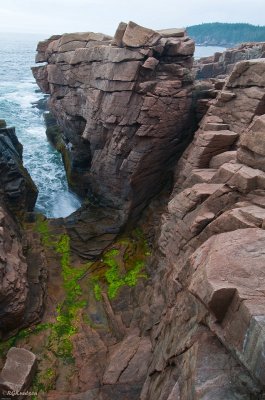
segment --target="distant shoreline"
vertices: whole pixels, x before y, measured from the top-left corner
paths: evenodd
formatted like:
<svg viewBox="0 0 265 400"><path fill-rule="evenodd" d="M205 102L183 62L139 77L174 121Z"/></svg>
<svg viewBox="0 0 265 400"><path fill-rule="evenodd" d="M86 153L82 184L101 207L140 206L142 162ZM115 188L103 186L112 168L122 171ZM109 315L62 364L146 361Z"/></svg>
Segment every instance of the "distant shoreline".
<svg viewBox="0 0 265 400"><path fill-rule="evenodd" d="M240 44L231 44L227 45L221 44L212 44L196 43L195 41L195 45L201 47L220 47L225 49L226 48L239 45Z"/></svg>
<svg viewBox="0 0 265 400"><path fill-rule="evenodd" d="M250 24L244 23L226 23L215 22L211 23L205 23L191 26L187 27L187 31L189 36L196 42L197 46L217 46L229 48L238 46L242 43L265 42L265 26L255 26Z"/></svg>

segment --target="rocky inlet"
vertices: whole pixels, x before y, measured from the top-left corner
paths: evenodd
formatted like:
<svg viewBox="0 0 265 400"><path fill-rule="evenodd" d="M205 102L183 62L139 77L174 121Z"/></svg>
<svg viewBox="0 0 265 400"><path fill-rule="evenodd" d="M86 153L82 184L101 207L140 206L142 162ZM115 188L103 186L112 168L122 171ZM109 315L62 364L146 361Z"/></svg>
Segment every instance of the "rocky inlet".
<svg viewBox="0 0 265 400"><path fill-rule="evenodd" d="M12 130L1 128L4 136L2 165L11 183L4 186L1 202L3 208L0 301L2 342L0 347L3 367L1 383L19 347L36 355L37 367L33 355L27 369L37 370L31 387L26 373L20 386L37 393L37 399L60 400L148 400L263 399L265 382L264 335L265 307L264 293L265 193L265 60L261 58L239 61L220 79L204 82L194 80L193 58L194 44L183 29L151 30L131 22L120 24L113 38L99 33L77 33L55 36L38 44L36 61L47 64L32 68L41 90L49 95L49 116L48 136L62 154L70 186L85 198L83 206L67 218L48 220L32 212L34 201L29 203L27 195L34 187L21 162L21 149Z"/></svg>

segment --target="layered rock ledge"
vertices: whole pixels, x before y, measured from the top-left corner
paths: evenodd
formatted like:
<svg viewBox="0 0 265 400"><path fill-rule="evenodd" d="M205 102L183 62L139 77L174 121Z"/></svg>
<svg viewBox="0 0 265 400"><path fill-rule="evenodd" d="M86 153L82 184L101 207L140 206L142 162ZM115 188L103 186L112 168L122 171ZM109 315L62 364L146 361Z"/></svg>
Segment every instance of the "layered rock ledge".
<svg viewBox="0 0 265 400"><path fill-rule="evenodd" d="M162 293L165 306L158 325L152 331L153 354L148 376L140 399L244 399L261 399L264 394L264 358L262 349L265 342L263 323L264 319L264 231L264 174L262 163L265 154L262 149L265 136L263 120L264 116L265 60L242 61L236 65L223 88L203 119L193 141L184 153L176 167L174 188L168 207L168 212L164 214L154 264L157 268L152 303Z"/></svg>
<svg viewBox="0 0 265 400"><path fill-rule="evenodd" d="M122 211L122 221L126 221L129 215L136 218L151 198L161 190L175 162L182 152L189 140L192 126L192 79L191 72L194 42L186 36L185 30L176 29L157 32L131 22L120 24L113 39L105 34L85 33L64 34L39 43L36 62L47 62L47 65L32 68L35 77L41 89L46 93L50 93L49 106L63 132L57 142L63 155L70 185L81 194L89 195L93 201L97 200L102 205Z"/></svg>

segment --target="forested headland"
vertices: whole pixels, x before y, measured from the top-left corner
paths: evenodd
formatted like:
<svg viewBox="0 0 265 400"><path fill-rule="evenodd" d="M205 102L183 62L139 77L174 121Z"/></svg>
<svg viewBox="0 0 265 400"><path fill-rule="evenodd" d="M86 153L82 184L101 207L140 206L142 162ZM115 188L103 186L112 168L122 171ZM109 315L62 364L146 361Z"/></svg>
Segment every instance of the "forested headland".
<svg viewBox="0 0 265 400"><path fill-rule="evenodd" d="M204 23L187 27L188 35L193 38L197 44L208 45L218 45L225 46L234 45L245 42L256 42L265 41L265 26L257 26L245 23L221 23L218 22L214 23Z"/></svg>

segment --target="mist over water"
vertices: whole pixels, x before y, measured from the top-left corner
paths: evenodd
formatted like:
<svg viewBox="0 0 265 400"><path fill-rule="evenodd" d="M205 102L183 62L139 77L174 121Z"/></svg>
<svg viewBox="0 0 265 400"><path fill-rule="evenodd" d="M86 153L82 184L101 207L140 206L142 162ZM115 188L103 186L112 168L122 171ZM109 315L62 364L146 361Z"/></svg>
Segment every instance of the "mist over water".
<svg viewBox="0 0 265 400"><path fill-rule="evenodd" d="M20 141L23 145L23 158L24 164L38 188L39 192L38 198L35 209L49 217L64 217L70 214L80 207L80 201L76 195L69 192L65 173L61 156L49 143L46 137L44 119L41 111L31 105L42 98L43 94L39 91L31 72L30 67L34 65L35 50L38 41L44 38L31 35L0 34L0 118L4 118L9 126L15 126L17 135Z"/></svg>

